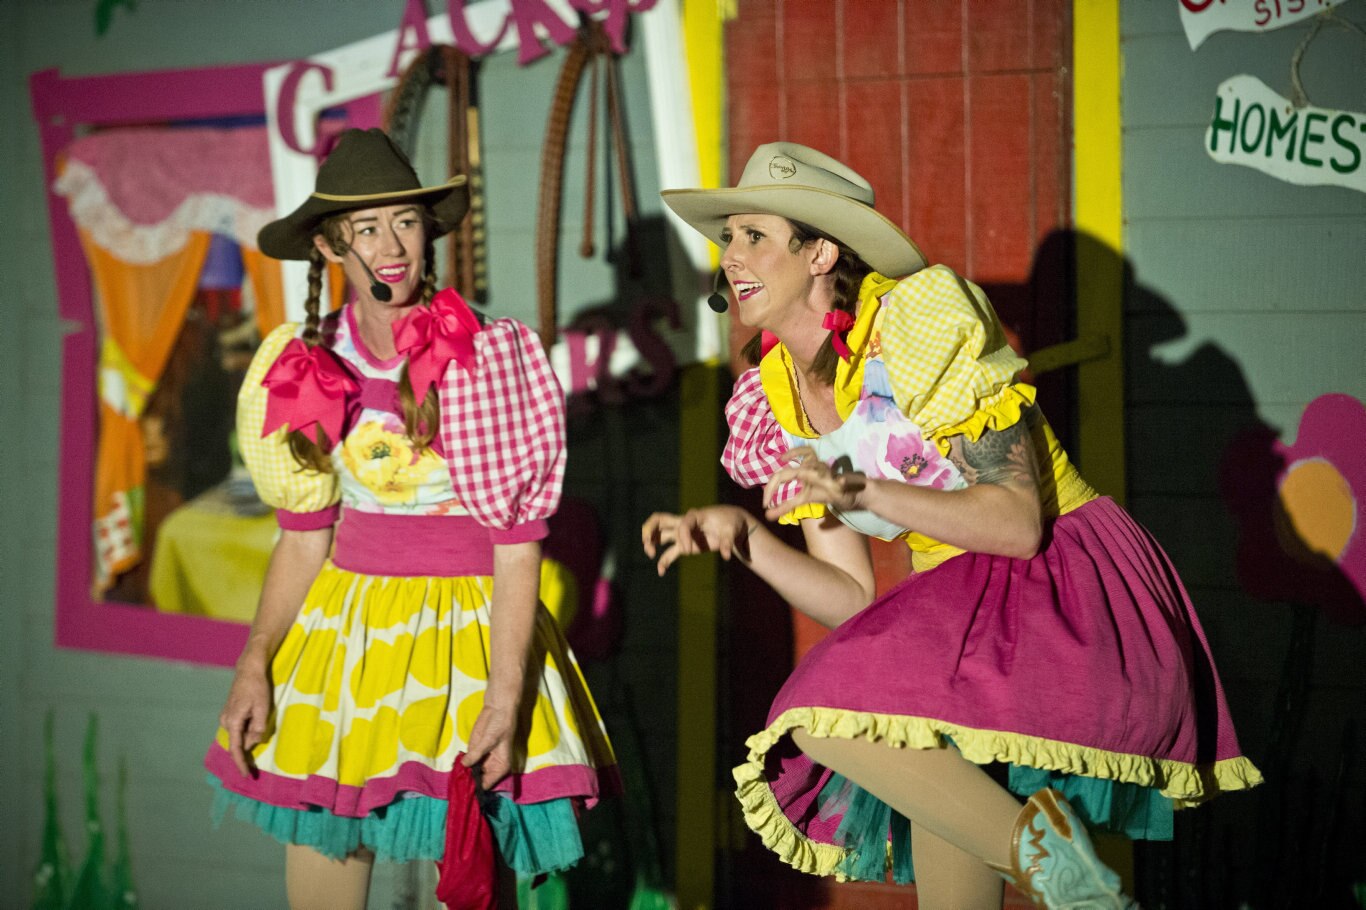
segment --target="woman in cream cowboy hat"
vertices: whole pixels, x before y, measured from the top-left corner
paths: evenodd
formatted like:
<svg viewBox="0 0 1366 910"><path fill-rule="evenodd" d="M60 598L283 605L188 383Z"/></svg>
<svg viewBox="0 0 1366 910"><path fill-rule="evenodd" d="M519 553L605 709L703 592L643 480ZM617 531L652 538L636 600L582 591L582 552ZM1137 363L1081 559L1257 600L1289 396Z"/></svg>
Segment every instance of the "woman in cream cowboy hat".
<svg viewBox="0 0 1366 910"><path fill-rule="evenodd" d="M682 555L711 551L743 561L795 607L834 630L793 671L735 774L746 821L775 853L804 872L860 879L909 881L912 855L922 908L999 908L1004 877L1041 907L1130 907L1117 876L1094 856L1086 828L1169 838L1172 810L1261 780L1239 749L1196 614L1159 546L1121 508L1086 485L1055 440L984 293L943 266L928 266L914 242L875 209L872 187L848 166L807 147L778 141L757 148L734 189L664 191L664 200L682 219L718 244L741 324L762 330L750 349L757 366L740 376L726 410L731 433L721 460L737 483L762 487L767 520L801 524L806 551L790 548L749 512L728 505L650 517L641 532L661 573ZM876 598L867 536L905 540L916 572L892 591Z"/></svg>
<svg viewBox="0 0 1366 910"><path fill-rule="evenodd" d="M614 759L591 699L555 622L539 602L540 542L559 499L564 463L563 397L534 332L512 319L480 320L453 290L436 291L432 241L457 225L468 207L463 177L424 187L401 150L380 130L350 130L321 166L314 192L295 211L261 229L259 247L273 257L310 260L307 319L280 327L262 342L242 387L236 416L240 447L262 499L276 508L281 527L256 614L207 759L219 815L230 809L286 844L286 883L291 908L364 908L373 860L437 860L443 865L438 897L463 906L481 906L495 886L494 849L503 869L531 876L570 866L582 855L577 811L617 785ZM327 262L341 265L350 287L350 302L325 318L319 315L320 278Z"/></svg>

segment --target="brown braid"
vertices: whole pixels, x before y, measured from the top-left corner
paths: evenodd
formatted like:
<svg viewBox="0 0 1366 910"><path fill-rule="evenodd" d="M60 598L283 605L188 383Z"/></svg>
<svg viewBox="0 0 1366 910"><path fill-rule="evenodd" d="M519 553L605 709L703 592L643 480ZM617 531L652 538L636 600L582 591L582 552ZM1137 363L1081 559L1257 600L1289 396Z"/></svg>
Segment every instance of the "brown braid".
<svg viewBox="0 0 1366 910"><path fill-rule="evenodd" d="M315 434L312 439L304 431L292 430L288 435L289 447L294 458L302 467L324 473L331 472L331 462L328 453L331 447L326 434L320 425L315 425ZM322 279L325 263L322 253L315 247L309 252L308 295L305 302L305 322L301 338L310 348L321 342L320 323L320 302Z"/></svg>
<svg viewBox="0 0 1366 910"><path fill-rule="evenodd" d="M403 412L405 431L419 453L426 450L435 437L439 424L439 400L436 384L431 385L420 407L417 403L405 362L398 384L399 399ZM434 244L429 238L425 248L425 263L422 290L422 305L429 305L435 295L437 281ZM430 228L427 233L430 238Z"/></svg>
<svg viewBox="0 0 1366 910"><path fill-rule="evenodd" d="M788 249L794 254L810 243L822 239L834 244L840 253L832 270L833 294L832 310L840 310L855 316L858 303L858 294L864 278L873 270L856 253L832 237L804 223L786 219L793 230ZM811 371L825 386L834 384L839 357L833 346L831 331L820 346L811 366ZM742 349L742 355L750 364L757 364L761 358L762 332L754 336Z"/></svg>
<svg viewBox="0 0 1366 910"><path fill-rule="evenodd" d="M439 428L439 396L434 384L421 404L417 404L405 364L400 376L398 390L406 433L420 454L429 447ZM300 431L291 431L288 436L291 454L302 467L324 473L332 472L330 453L333 444L319 425L313 438ZM325 258L316 247L309 253L308 294L305 304L306 317L301 339L311 347L321 343L320 321L320 301ZM430 211L424 208L422 213L426 237L424 257L424 273L421 291L422 305L429 305L436 292L437 278L433 237L435 221ZM347 232L350 212L326 218L318 230L335 254L344 255L350 248Z"/></svg>

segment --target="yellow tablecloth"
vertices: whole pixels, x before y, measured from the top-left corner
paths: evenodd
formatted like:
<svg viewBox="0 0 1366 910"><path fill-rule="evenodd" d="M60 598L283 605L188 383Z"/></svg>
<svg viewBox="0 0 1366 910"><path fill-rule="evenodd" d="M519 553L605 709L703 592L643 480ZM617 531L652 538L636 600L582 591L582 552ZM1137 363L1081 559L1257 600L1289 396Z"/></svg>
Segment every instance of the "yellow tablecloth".
<svg viewBox="0 0 1366 910"><path fill-rule="evenodd" d="M279 531L272 511L257 515L240 515L213 490L173 511L160 525L150 571L149 590L154 606L161 611L248 622L253 619L271 553Z"/></svg>

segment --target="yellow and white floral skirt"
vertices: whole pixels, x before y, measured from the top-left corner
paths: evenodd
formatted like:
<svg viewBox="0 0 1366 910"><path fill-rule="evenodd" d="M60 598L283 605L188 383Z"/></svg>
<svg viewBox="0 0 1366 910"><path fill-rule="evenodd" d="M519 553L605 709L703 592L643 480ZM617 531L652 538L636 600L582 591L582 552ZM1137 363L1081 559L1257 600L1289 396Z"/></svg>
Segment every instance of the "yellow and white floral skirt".
<svg viewBox="0 0 1366 910"><path fill-rule="evenodd" d="M489 627L493 582L489 576L433 577L364 575L327 563L310 589L301 611L272 662L274 707L264 740L251 751L256 773L247 779L238 773L227 751L227 731L220 729L205 764L224 791L270 806L357 819L372 818L393 804L415 797L447 798L449 771L465 747L483 704L490 664ZM523 700L519 741L524 745L514 757L514 771L494 789L518 804L539 804L564 799L586 806L619 787L614 755L594 702L556 621L539 605L529 665L534 669Z"/></svg>

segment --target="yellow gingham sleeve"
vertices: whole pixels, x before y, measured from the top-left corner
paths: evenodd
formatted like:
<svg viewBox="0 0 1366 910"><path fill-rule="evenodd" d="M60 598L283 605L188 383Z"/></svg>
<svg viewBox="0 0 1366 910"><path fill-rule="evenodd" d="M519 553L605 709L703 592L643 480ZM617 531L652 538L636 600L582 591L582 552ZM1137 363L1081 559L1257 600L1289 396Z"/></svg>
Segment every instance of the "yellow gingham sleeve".
<svg viewBox="0 0 1366 910"><path fill-rule="evenodd" d="M1014 380L1027 363L1010 348L999 320L982 290L943 265L935 265L902 280L883 299L882 352L898 407L947 454L949 436L965 434L974 441L987 429L999 430L1013 425L1034 401L1034 387Z"/></svg>
<svg viewBox="0 0 1366 910"><path fill-rule="evenodd" d="M287 323L279 326L264 339L255 354L239 393L236 412L236 428L238 444L261 501L277 509L277 519L281 527L290 530L310 530L329 526L336 520L340 495L336 475L302 467L294 458L289 448L287 429L282 427L263 439L268 394L262 380L285 346L296 334L297 324Z"/></svg>

